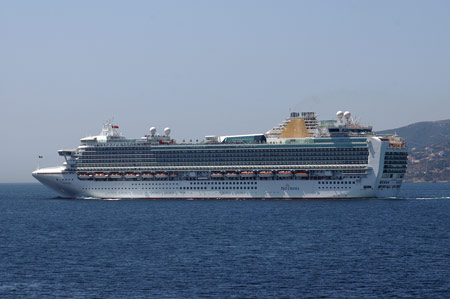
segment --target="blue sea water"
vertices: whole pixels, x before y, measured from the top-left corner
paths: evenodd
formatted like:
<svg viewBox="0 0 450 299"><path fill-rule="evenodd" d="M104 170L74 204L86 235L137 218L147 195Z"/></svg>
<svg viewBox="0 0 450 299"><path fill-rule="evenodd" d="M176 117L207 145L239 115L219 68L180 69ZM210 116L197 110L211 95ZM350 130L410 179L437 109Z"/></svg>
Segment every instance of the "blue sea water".
<svg viewBox="0 0 450 299"><path fill-rule="evenodd" d="M69 200L59 198L40 184L0 184L0 298L67 298L325 298L437 298L450 297L450 183L423 183L419 184L404 184L399 199L347 200L240 201L224 200Z"/></svg>

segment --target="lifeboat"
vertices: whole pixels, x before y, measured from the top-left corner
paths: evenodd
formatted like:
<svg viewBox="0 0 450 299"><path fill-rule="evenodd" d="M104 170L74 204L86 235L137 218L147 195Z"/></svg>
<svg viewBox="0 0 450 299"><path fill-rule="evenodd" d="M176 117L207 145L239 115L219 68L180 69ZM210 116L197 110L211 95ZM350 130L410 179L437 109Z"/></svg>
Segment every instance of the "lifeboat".
<svg viewBox="0 0 450 299"><path fill-rule="evenodd" d="M273 176L273 172L271 171L261 171L258 173L259 177L266 178L272 177Z"/></svg>
<svg viewBox="0 0 450 299"><path fill-rule="evenodd" d="M241 177L246 178L250 178L255 176L255 172L251 171L243 171L240 173Z"/></svg>
<svg viewBox="0 0 450 299"><path fill-rule="evenodd" d="M105 173L94 173L94 179L99 180L106 180L108 177L109 176Z"/></svg>
<svg viewBox="0 0 450 299"><path fill-rule="evenodd" d="M77 175L80 180L87 180L92 178L92 175L88 173L78 173Z"/></svg>
<svg viewBox="0 0 450 299"><path fill-rule="evenodd" d="M171 179L172 178L174 178L178 177L178 173L176 172L174 172L170 174Z"/></svg>
<svg viewBox="0 0 450 299"><path fill-rule="evenodd" d="M236 178L240 175L236 172L228 172L224 175L228 178Z"/></svg>
<svg viewBox="0 0 450 299"><path fill-rule="evenodd" d="M125 179L131 180L136 179L138 178L138 174L137 174L133 172L129 172L124 174Z"/></svg>
<svg viewBox="0 0 450 299"><path fill-rule="evenodd" d="M298 177L303 177L308 176L308 172L306 171L295 171L295 176Z"/></svg>
<svg viewBox="0 0 450 299"><path fill-rule="evenodd" d="M113 172L109 174L109 177L112 179L118 179L122 178L122 174L117 172Z"/></svg>
<svg viewBox="0 0 450 299"><path fill-rule="evenodd" d="M141 177L144 179L152 179L154 177L153 173L149 172L143 172L142 174L141 172Z"/></svg>
<svg viewBox="0 0 450 299"><path fill-rule="evenodd" d="M155 173L154 177L157 179L164 179L168 178L169 174L168 176L168 173L162 172L160 173Z"/></svg>
<svg viewBox="0 0 450 299"><path fill-rule="evenodd" d="M277 172L277 176L280 177L286 178L287 177L291 177L293 173L291 172L293 171L284 170L279 171Z"/></svg>
<svg viewBox="0 0 450 299"><path fill-rule="evenodd" d="M217 178L215 179L219 178L223 178L223 173L221 172L212 172L211 174L211 178Z"/></svg>

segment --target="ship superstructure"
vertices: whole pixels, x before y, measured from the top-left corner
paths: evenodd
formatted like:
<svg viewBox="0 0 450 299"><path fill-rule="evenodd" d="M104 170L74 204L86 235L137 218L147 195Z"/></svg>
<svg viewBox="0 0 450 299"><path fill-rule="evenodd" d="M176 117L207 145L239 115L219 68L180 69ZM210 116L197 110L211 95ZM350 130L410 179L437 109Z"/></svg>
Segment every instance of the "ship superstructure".
<svg viewBox="0 0 450 299"><path fill-rule="evenodd" d="M45 185L65 197L126 198L232 198L244 199L269 198L279 199L302 198L363 198L396 196L401 186L406 169L407 153L405 141L399 136L383 136L375 134L370 126L363 126L351 119L351 113L338 111L336 120L319 121L313 112L293 113L282 123L263 134L216 136L207 136L203 143L177 143L170 136L170 129L166 128L163 135L157 134L154 126L150 130L150 134L138 139L127 139L120 134L117 126L110 122L105 123L100 135L81 138L81 143L76 149L58 151L65 161L62 167L38 169L32 175Z"/></svg>

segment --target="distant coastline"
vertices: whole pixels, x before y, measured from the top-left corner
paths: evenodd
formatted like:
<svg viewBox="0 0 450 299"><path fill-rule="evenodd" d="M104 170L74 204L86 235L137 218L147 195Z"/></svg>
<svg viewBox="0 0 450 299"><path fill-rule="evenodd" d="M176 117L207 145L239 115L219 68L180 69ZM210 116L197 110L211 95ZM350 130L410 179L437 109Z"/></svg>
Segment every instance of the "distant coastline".
<svg viewBox="0 0 450 299"><path fill-rule="evenodd" d="M405 138L409 149L408 164L404 182L450 182L450 119L446 120L419 122L407 126L395 129L377 132L381 134L397 134Z"/></svg>

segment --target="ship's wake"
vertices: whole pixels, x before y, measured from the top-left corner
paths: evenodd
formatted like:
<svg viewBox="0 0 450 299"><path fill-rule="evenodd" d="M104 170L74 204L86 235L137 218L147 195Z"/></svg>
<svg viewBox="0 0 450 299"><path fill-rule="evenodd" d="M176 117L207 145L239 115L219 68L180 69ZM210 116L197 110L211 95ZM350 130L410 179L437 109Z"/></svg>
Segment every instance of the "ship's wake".
<svg viewBox="0 0 450 299"><path fill-rule="evenodd" d="M443 199L450 199L450 196L439 196L437 197L422 197L412 198L410 199L423 200L428 200Z"/></svg>

